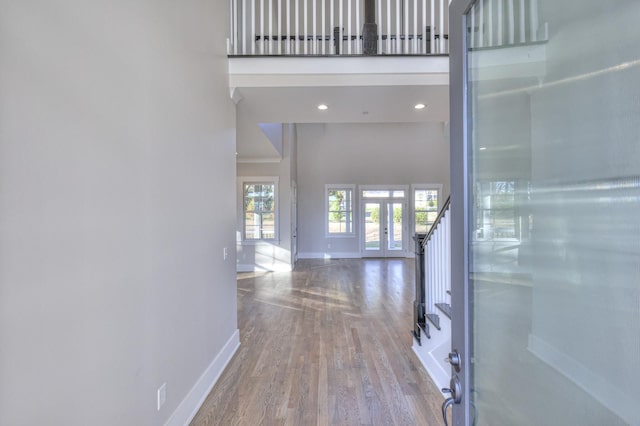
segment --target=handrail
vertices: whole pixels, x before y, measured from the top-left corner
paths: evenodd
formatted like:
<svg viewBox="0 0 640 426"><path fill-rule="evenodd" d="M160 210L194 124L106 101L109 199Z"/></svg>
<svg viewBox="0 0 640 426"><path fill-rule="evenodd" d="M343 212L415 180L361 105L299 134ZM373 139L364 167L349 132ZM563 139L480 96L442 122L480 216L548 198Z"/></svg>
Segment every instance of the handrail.
<svg viewBox="0 0 640 426"><path fill-rule="evenodd" d="M425 237L422 242L422 247L424 248L440 223L450 205L450 194L446 200L441 209L433 224Z"/></svg>
<svg viewBox="0 0 640 426"><path fill-rule="evenodd" d="M417 55L448 54L448 10L449 0L338 0L229 0L230 33L227 42L227 55L234 56L290 55L295 56L320 55Z"/></svg>

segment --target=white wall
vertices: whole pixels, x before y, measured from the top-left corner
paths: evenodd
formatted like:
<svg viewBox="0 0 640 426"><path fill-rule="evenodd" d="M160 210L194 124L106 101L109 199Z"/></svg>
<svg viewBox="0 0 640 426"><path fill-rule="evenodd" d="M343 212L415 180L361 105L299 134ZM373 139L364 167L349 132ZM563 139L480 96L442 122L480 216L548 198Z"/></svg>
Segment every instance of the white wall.
<svg viewBox="0 0 640 426"><path fill-rule="evenodd" d="M181 1L89 2L77 0L3 2L0 17L0 314L0 425L158 425L166 421L195 385L205 386L194 390L173 420L183 423L216 374L208 368L225 347L231 353L237 341L235 258L223 261L223 247L234 247L235 170L234 109L228 98L225 50L226 2ZM167 382L167 404L156 412L156 389Z"/></svg>
<svg viewBox="0 0 640 426"><path fill-rule="evenodd" d="M298 240L300 256L315 256L319 253L338 256L346 254L359 255L359 233L353 238L325 238L325 184L390 185L409 185L413 183L443 184L443 200L449 195L449 153L448 130L443 123L407 123L389 124L298 124Z"/></svg>
<svg viewBox="0 0 640 426"><path fill-rule="evenodd" d="M292 172L295 172L295 159L291 157L295 152L295 140L294 125L285 124L283 128L282 137L283 157L280 161L263 163L248 163L238 162L237 169L238 182L236 191L238 195L237 200L236 232L237 266L237 271L262 271L266 270L281 271L292 270L292 235L291 222L292 212L291 207L292 197L291 183L293 179ZM275 241L243 241L243 216L242 179L247 177L268 177L277 179L277 234ZM247 135L252 133L246 130L239 134ZM258 126L253 126L259 131Z"/></svg>

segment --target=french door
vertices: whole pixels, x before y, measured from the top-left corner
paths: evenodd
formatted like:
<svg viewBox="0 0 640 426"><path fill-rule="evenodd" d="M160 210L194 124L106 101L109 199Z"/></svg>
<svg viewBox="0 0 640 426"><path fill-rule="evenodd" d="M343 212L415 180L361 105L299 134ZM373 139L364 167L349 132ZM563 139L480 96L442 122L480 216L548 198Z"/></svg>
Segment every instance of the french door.
<svg viewBox="0 0 640 426"><path fill-rule="evenodd" d="M466 425L640 425L640 243L640 119L640 62L638 58L640 2L636 0L476 0L452 0L450 8L452 274L451 410L447 410L449 424Z"/></svg>
<svg viewBox="0 0 640 426"><path fill-rule="evenodd" d="M406 228L405 219L406 202L404 200L390 199L364 199L362 208L363 216L362 220L363 226L363 236L362 249L364 257L403 257L406 253L406 239L405 232Z"/></svg>

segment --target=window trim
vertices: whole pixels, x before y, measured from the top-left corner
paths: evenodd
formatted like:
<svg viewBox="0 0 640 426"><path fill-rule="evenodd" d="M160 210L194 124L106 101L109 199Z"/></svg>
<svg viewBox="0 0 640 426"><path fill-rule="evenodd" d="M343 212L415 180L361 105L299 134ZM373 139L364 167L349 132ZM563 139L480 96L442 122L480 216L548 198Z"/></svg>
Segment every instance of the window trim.
<svg viewBox="0 0 640 426"><path fill-rule="evenodd" d="M279 223L280 219L279 210L279 176L243 176L238 178L239 210L241 213L241 231L240 229L242 243L251 244L257 244L261 242L280 242L279 233L280 228ZM248 184L270 184L274 185L274 238L266 239L268 238L250 239L246 239L246 213L244 205L244 186Z"/></svg>
<svg viewBox="0 0 640 426"><path fill-rule="evenodd" d="M356 238L357 211L356 194L356 184L325 184L324 199L324 204L325 238ZM351 199L350 203L351 211L351 232L331 233L329 231L329 192L333 190L344 190L351 191Z"/></svg>
<svg viewBox="0 0 640 426"><path fill-rule="evenodd" d="M438 204L437 209L438 213L444 201L442 198L443 188L443 184L411 184L410 193L411 215L411 231L414 236L416 232L416 203L415 194L416 190L437 190Z"/></svg>

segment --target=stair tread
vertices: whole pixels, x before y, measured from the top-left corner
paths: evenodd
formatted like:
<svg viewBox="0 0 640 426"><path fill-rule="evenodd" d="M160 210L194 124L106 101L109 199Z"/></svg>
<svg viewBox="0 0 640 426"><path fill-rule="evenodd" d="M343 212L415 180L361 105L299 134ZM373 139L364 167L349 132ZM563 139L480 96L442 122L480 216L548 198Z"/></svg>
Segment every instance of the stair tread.
<svg viewBox="0 0 640 426"><path fill-rule="evenodd" d="M451 305L447 303L436 303L435 306L439 309L450 319L452 318L452 314Z"/></svg>
<svg viewBox="0 0 640 426"><path fill-rule="evenodd" d="M439 316L436 314L426 314L426 318L430 321L437 330L441 330L441 328L439 322Z"/></svg>

